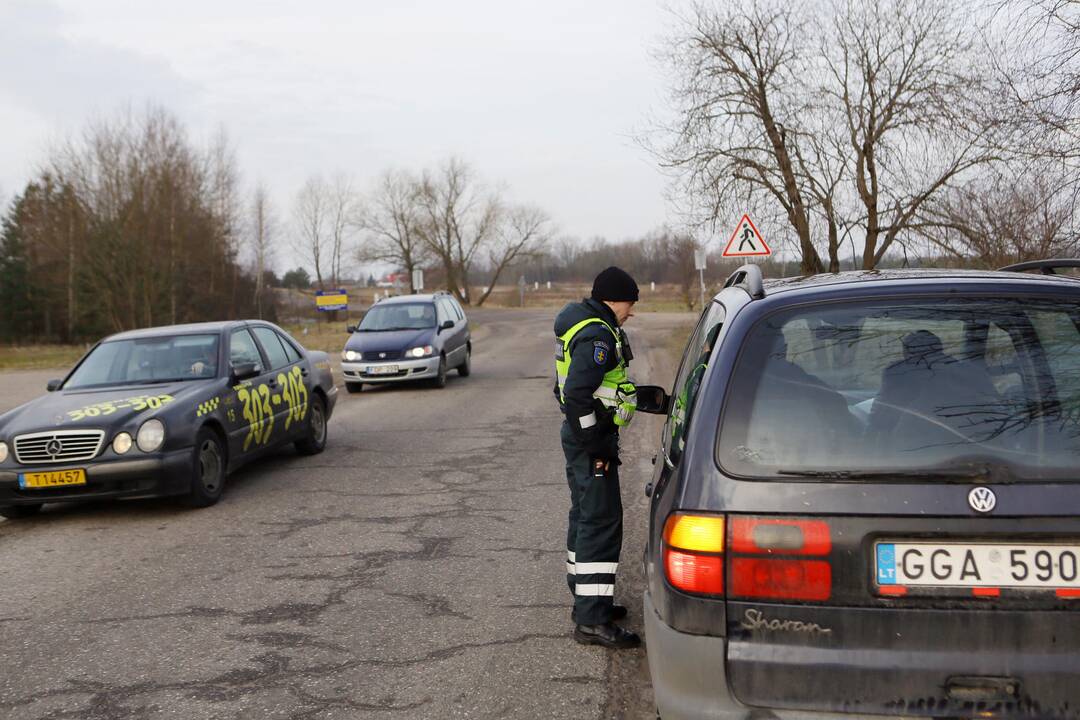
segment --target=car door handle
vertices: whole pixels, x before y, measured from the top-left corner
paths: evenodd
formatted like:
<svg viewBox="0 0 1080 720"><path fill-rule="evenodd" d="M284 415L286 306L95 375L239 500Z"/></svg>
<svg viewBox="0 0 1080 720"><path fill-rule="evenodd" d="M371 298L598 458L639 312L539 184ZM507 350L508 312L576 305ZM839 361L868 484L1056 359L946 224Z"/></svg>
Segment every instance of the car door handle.
<svg viewBox="0 0 1080 720"><path fill-rule="evenodd" d="M267 383L267 386L271 388L275 388L279 385L276 379L271 378Z"/></svg>
<svg viewBox="0 0 1080 720"><path fill-rule="evenodd" d="M305 377L307 377L309 373L309 370L305 367L301 367L301 375Z"/></svg>

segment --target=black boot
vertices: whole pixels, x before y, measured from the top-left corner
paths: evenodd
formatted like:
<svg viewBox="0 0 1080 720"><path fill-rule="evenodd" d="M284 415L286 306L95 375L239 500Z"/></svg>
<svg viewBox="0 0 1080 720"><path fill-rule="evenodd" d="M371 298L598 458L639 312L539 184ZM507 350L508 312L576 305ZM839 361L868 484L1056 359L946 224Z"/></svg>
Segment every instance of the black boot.
<svg viewBox="0 0 1080 720"><path fill-rule="evenodd" d="M626 607L618 604L612 606L610 621L617 621L623 619L627 616L628 611ZM574 624L577 624L576 608L572 608L571 619Z"/></svg>
<svg viewBox="0 0 1080 720"><path fill-rule="evenodd" d="M583 644L595 644L614 649L634 648L640 646L641 641L638 635L611 622L599 625L576 625L574 635L576 641Z"/></svg>

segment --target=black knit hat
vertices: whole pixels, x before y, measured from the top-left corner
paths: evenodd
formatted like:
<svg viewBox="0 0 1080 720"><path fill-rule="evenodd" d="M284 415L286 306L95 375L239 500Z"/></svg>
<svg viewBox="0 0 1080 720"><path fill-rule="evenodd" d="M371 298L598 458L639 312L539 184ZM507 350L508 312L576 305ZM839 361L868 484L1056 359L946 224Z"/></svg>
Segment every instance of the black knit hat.
<svg viewBox="0 0 1080 720"><path fill-rule="evenodd" d="M637 302L639 298L639 290L637 284L631 276L620 268L612 266L599 273L594 280L591 296L593 300L619 302L617 301Z"/></svg>

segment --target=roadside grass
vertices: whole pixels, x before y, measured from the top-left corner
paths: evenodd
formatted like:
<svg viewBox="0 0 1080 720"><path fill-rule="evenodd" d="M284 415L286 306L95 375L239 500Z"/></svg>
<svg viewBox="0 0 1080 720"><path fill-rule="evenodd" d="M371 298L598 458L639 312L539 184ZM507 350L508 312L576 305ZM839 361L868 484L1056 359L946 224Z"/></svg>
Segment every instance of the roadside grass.
<svg viewBox="0 0 1080 720"><path fill-rule="evenodd" d="M346 327L348 323L343 320L331 322L313 322L298 324L288 324L281 326L300 343L306 349L322 351L327 353L333 358L337 357L342 351L349 336ZM354 318L351 323L357 322Z"/></svg>
<svg viewBox="0 0 1080 720"><path fill-rule="evenodd" d="M686 323L677 325L669 331L668 335L663 344L663 349L671 361L672 367L676 367L680 361L684 352L686 345L695 325L694 320L688 320Z"/></svg>
<svg viewBox="0 0 1080 720"><path fill-rule="evenodd" d="M83 345L24 345L14 346L0 345L0 371L7 370L25 370L59 368L70 368L85 353L89 346Z"/></svg>

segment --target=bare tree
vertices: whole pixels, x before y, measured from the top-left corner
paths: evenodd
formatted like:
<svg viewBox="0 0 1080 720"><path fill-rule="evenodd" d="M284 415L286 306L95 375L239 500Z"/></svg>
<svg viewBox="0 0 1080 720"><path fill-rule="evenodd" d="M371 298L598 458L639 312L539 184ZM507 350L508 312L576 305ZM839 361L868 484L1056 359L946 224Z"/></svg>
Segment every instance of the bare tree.
<svg viewBox="0 0 1080 720"><path fill-rule="evenodd" d="M316 283L319 289L326 289L324 277L328 253L331 245L330 229L327 225L328 207L328 191L326 183L318 176L313 176L306 181L297 195L293 210L293 215L296 229L294 250L311 263L315 271Z"/></svg>
<svg viewBox="0 0 1080 720"><path fill-rule="evenodd" d="M771 0L751 0L715 9L702 3L694 6L693 17L685 22L666 59L676 75L674 99L682 119L670 130L674 140L660 152L665 164L682 171L687 190L708 200L708 220L717 221L725 203L745 188L764 193L781 205L798 239L804 272L813 274L824 269L812 240L810 199L792 144L797 142L799 118L808 111L808 99L797 91L811 73L807 59L808 22L797 14L798 6Z"/></svg>
<svg viewBox="0 0 1080 720"><path fill-rule="evenodd" d="M358 226L358 219L362 213L352 179L344 174L337 174L328 188L327 207L328 214L327 221L330 243L331 281L334 287L338 286L343 277L346 266L353 254L350 246L354 229Z"/></svg>
<svg viewBox="0 0 1080 720"><path fill-rule="evenodd" d="M1077 0L998 0L993 3L997 21L1012 40L1006 51L992 54L992 61L1008 87L1017 112L1031 123L1032 145L1040 155L1064 158L1074 162L1080 158L1080 115L1077 111L1080 100L1080 4Z"/></svg>
<svg viewBox="0 0 1080 720"><path fill-rule="evenodd" d="M864 217L863 268L872 269L880 262L900 234L910 229L923 205L964 177L966 172L999 159L992 136L999 123L987 115L988 78L977 61L975 36L970 27L971 6L951 0L837 0L833 7L832 29L822 53L832 81L825 88L842 110L853 159L854 184Z"/></svg>
<svg viewBox="0 0 1080 720"><path fill-rule="evenodd" d="M500 205L497 195L488 192L476 180L472 171L462 160L451 158L435 171L426 171L421 181L419 199L421 214L421 226L425 244L443 266L450 290L466 305L471 304L469 284L471 271L479 253L492 237L498 221Z"/></svg>
<svg viewBox="0 0 1080 720"><path fill-rule="evenodd" d="M251 209L250 243L255 275L255 301L258 317L263 318L263 301L265 274L272 261L276 234L276 222L265 185L261 182L256 185L252 196Z"/></svg>
<svg viewBox="0 0 1080 720"><path fill-rule="evenodd" d="M811 208L813 212L825 225L827 241L828 272L840 272L839 252L841 239L840 228L844 223L842 201L842 183L847 177L850 152L843 139L834 132L832 120L835 114L822 106L807 122L817 124L808 126L793 145L798 170L807 190L815 201Z"/></svg>
<svg viewBox="0 0 1080 720"><path fill-rule="evenodd" d="M505 210L488 246L488 259L492 274L490 283L477 301L477 306L482 305L491 293L504 269L519 261L537 257L543 250L550 240L552 232L551 221L547 213L538 208L529 206L519 206Z"/></svg>
<svg viewBox="0 0 1080 720"><path fill-rule="evenodd" d="M1074 228L1075 205L1066 170L1056 163L1045 162L1036 168L981 177L963 186L950 189L924 207L917 229L931 242L936 251L963 263L969 262L991 269L1015 262L1057 256L1074 256L1080 247L1080 236Z"/></svg>
<svg viewBox="0 0 1080 720"><path fill-rule="evenodd" d="M424 241L422 209L420 203L422 189L418 180L406 172L392 170L386 172L380 177L364 211L361 216L360 225L365 234L365 243L359 248L358 259L362 262L388 262L403 269L408 274L411 292L416 292L414 281L414 271L422 267L428 258L428 248Z"/></svg>

